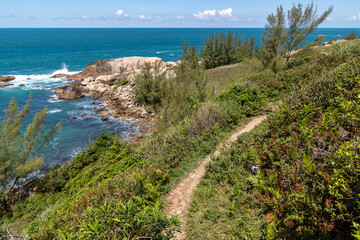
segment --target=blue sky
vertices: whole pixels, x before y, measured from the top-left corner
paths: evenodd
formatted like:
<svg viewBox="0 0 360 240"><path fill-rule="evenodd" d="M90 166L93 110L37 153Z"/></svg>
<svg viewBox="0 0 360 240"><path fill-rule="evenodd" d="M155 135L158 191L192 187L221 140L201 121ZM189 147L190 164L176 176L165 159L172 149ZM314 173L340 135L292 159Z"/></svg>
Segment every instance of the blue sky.
<svg viewBox="0 0 360 240"><path fill-rule="evenodd" d="M275 10L278 5L283 4L285 9L289 9L294 1L244 0L183 0L179 1L165 0L71 0L0 0L0 27L263 27L266 22L266 16ZM329 6L334 5L334 10L331 16L319 27L339 27L360 28L360 0L344 0L340 1L326 0L313 1L318 7L319 14ZM309 4L311 1L299 1L298 3Z"/></svg>

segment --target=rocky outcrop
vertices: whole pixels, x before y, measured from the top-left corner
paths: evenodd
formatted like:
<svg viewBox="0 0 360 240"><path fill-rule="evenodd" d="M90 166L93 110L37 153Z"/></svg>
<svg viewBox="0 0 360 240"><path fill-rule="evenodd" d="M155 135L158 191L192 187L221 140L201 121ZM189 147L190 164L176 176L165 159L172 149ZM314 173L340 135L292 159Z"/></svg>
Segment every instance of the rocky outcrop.
<svg viewBox="0 0 360 240"><path fill-rule="evenodd" d="M70 87L66 89L62 89L59 91L64 90L59 97L59 99L64 100L71 100L79 98L84 96L78 88L74 87ZM59 92L58 93L59 95Z"/></svg>
<svg viewBox="0 0 360 240"><path fill-rule="evenodd" d="M15 77L13 76L0 76L0 87L4 87L14 85L9 83L8 82L15 80Z"/></svg>
<svg viewBox="0 0 360 240"><path fill-rule="evenodd" d="M84 71L67 77L70 80L78 80L66 86L59 87L55 92L59 97L59 99L74 99L82 96L83 93L91 95L95 97L100 97L107 100L107 108L111 110L111 113L104 108L100 113L105 119L108 116L117 117L124 116L150 120L155 116L152 112L148 111L142 106L134 101L132 93L135 85L134 79L136 74L148 64L153 68L156 66L162 71L166 71L170 74L174 74L174 70L180 64L177 62L163 62L160 58L154 57L126 57L124 58L99 60L88 65ZM120 79L123 84L113 84Z"/></svg>
<svg viewBox="0 0 360 240"><path fill-rule="evenodd" d="M0 82L0 87L4 87L14 85L6 82L5 82Z"/></svg>
<svg viewBox="0 0 360 240"><path fill-rule="evenodd" d="M0 82L9 82L16 79L15 78L14 76L13 76L0 76Z"/></svg>
<svg viewBox="0 0 360 240"><path fill-rule="evenodd" d="M65 74L56 74L51 77L52 78L63 78L68 77L71 75Z"/></svg>
<svg viewBox="0 0 360 240"><path fill-rule="evenodd" d="M125 57L123 58L98 60L98 61L89 64L84 71L68 77L71 80L82 80L89 77L97 77L107 75L114 75L132 72L137 70L142 69L148 64L152 67L158 66L161 69L167 69L172 70L178 67L178 62L164 62L161 58L155 57Z"/></svg>

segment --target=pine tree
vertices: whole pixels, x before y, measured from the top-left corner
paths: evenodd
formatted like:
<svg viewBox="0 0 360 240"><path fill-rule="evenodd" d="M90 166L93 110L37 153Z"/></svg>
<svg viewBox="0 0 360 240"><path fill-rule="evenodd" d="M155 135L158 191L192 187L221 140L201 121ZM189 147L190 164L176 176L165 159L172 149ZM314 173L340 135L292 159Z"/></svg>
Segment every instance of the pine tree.
<svg viewBox="0 0 360 240"><path fill-rule="evenodd" d="M29 113L31 102L31 96L23 110L19 110L15 99L12 99L7 109L4 109L5 117L0 124L0 190L0 198L13 189L20 178L24 178L29 174L39 169L43 163L43 156L38 155L39 151L44 147L61 128L61 122L59 123L50 130L46 132L44 131L46 116L47 118L47 109L46 107L40 112L36 114L31 124L27 125L25 132L22 135L22 130L25 120Z"/></svg>
<svg viewBox="0 0 360 240"><path fill-rule="evenodd" d="M287 60L288 60L292 51L298 48L302 47L307 38L308 35L316 30L317 26L323 22L331 13L333 9L331 5L319 18L317 15L317 9L312 3L309 5L307 5L304 10L302 4L298 4L297 7L294 3L292 9L288 11L287 20L288 18L288 29L286 30L287 38L286 51L287 49L286 56Z"/></svg>
<svg viewBox="0 0 360 240"><path fill-rule="evenodd" d="M304 46L309 34L315 31L319 24L321 24L331 13L334 7L330 7L320 16L317 15L317 9L312 3L304 8L302 4L294 5L287 13L287 18L281 4L277 9L276 14L272 13L267 17L268 24L264 25L266 30L262 39L262 44L261 48L262 54L262 59L265 66L269 64L276 56L285 56L287 61L291 55L292 51Z"/></svg>

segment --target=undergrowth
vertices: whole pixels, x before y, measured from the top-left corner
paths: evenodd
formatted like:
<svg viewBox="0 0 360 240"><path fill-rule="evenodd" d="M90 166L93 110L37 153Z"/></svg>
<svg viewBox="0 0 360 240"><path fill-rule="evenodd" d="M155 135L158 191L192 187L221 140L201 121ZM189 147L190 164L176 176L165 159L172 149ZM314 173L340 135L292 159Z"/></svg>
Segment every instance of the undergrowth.
<svg viewBox="0 0 360 240"><path fill-rule="evenodd" d="M346 55L331 54L327 55L316 55L293 61L288 68L266 79L263 84L275 84L279 90L283 88L288 89L282 100L283 104L278 111L251 133L243 135L226 151L219 156L208 166L206 175L195 194L190 210L188 222L188 239L206 239L210 238L243 239L350 239L359 236L360 188L357 180L359 176L359 142L360 60L351 53ZM260 167L260 172L255 175L251 172L254 165Z"/></svg>

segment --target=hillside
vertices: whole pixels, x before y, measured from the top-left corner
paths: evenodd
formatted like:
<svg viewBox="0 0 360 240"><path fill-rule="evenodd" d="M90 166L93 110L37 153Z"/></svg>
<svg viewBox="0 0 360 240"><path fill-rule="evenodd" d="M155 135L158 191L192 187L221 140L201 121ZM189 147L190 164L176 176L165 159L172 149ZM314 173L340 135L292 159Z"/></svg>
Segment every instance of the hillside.
<svg viewBox="0 0 360 240"><path fill-rule="evenodd" d="M275 68L264 69L258 59L245 60L240 63L206 70L206 97L201 102L190 97L201 96L202 88L187 95L187 116L173 120L173 126L160 118L160 128L137 144L130 145L120 142L114 134L104 134L84 152L37 182L33 196L17 203L1 219L2 227L0 234L8 235L8 231L15 235L37 239L133 239L146 237L156 239L171 239L180 226L179 217L167 218L163 208L166 203L163 198L204 158L231 134L237 126L241 126L252 117L266 114L269 118L253 131L242 135L229 148L214 158L193 197L187 220L187 239L230 238L272 239L277 238L312 238L316 236L347 239L358 230L359 218L358 154L359 86L359 41L348 41L316 53L312 51L293 55L288 62L282 62ZM175 96L173 101L169 98L169 112L177 109ZM192 69L191 74L200 75L197 65L184 66ZM255 165L261 168L255 176L250 169ZM194 86L202 82L190 82ZM160 113L167 105L163 103ZM187 79L188 75L184 74L183 79ZM159 78L166 85L166 80Z"/></svg>
<svg viewBox="0 0 360 240"><path fill-rule="evenodd" d="M359 239L359 185L357 180L359 176L359 92L359 55L358 40L335 45L331 49L323 49L325 54L317 54L294 60L294 65L270 78L262 79L263 83L287 86L288 90L282 99L280 109L268 115L268 120L256 128L253 132L240 136L230 149L226 150L208 165L206 174L195 194L189 211L187 239L231 238L252 239ZM260 167L260 172L254 175L251 170L253 165Z"/></svg>

